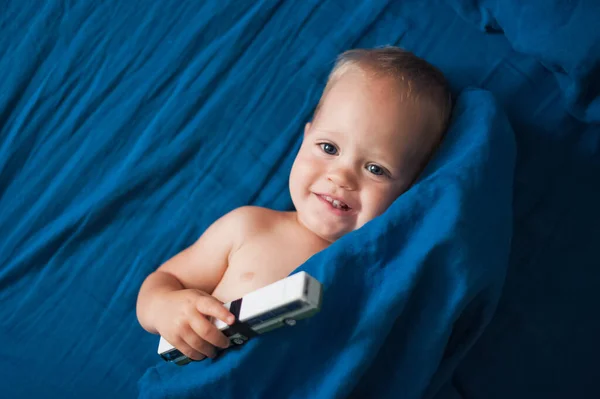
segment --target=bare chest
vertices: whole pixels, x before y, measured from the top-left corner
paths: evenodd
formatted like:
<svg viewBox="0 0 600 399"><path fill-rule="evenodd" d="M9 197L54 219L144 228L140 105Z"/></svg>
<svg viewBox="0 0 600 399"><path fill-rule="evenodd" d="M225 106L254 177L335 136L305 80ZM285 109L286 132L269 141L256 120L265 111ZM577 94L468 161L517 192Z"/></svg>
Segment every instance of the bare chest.
<svg viewBox="0 0 600 399"><path fill-rule="evenodd" d="M227 269L212 295L224 303L240 298L246 294L286 277L313 255L321 249L310 245L279 237L265 236L255 238L241 245L239 249L231 256Z"/></svg>

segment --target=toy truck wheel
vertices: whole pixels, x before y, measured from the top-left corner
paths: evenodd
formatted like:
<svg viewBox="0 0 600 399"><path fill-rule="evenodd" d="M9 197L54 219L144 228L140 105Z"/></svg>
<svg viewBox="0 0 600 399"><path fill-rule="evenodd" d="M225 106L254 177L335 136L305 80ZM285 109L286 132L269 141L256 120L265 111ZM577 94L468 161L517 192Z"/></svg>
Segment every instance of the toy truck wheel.
<svg viewBox="0 0 600 399"><path fill-rule="evenodd" d="M284 323L289 326L294 326L296 324L296 320L292 319L284 319Z"/></svg>
<svg viewBox="0 0 600 399"><path fill-rule="evenodd" d="M245 341L243 339L239 338L235 338L234 340L233 338L233 343L237 345L241 345L244 344Z"/></svg>

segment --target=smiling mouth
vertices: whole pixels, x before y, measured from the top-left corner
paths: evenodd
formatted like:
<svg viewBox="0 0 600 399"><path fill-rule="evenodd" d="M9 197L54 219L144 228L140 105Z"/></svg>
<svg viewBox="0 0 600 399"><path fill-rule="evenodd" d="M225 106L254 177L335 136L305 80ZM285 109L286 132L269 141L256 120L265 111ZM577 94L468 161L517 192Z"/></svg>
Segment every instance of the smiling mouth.
<svg viewBox="0 0 600 399"><path fill-rule="evenodd" d="M343 211L348 211L352 209L348 205L341 201L326 195L319 195L320 197L331 204L334 208L339 209Z"/></svg>

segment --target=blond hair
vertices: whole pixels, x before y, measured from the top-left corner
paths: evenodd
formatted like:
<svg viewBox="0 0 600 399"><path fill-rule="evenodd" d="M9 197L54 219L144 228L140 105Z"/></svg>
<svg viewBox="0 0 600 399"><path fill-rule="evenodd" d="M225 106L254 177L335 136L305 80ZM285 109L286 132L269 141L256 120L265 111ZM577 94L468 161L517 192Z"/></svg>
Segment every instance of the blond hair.
<svg viewBox="0 0 600 399"><path fill-rule="evenodd" d="M414 101L426 101L432 106L436 115L438 130L437 135L441 136L446 129L449 122L452 108L452 99L448 84L442 72L426 61L410 52L398 47L387 46L373 49L355 49L347 51L338 56L336 63L330 74L321 99L315 111L316 116L326 95L333 85L345 74L350 70L358 68L368 73L374 77L390 77L396 81L405 89L402 94L406 99Z"/></svg>

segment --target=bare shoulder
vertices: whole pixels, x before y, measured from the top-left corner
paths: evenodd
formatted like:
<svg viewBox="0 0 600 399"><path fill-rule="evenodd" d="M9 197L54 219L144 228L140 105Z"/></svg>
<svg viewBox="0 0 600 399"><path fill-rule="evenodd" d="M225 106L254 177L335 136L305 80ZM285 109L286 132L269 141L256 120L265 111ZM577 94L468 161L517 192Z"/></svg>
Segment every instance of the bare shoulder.
<svg viewBox="0 0 600 399"><path fill-rule="evenodd" d="M241 234L253 233L257 233L262 230L271 228L273 225L283 221L285 217L284 213L266 208L255 206L243 206L232 211L227 215L232 226L235 225Z"/></svg>
<svg viewBox="0 0 600 399"><path fill-rule="evenodd" d="M264 233L272 230L278 223L283 221L286 213L255 206L244 206L232 210L220 218L208 228L204 235L208 237L213 244L217 241L229 243L229 250L235 250L241 246L250 237L255 237ZM210 240L207 237L206 241Z"/></svg>

